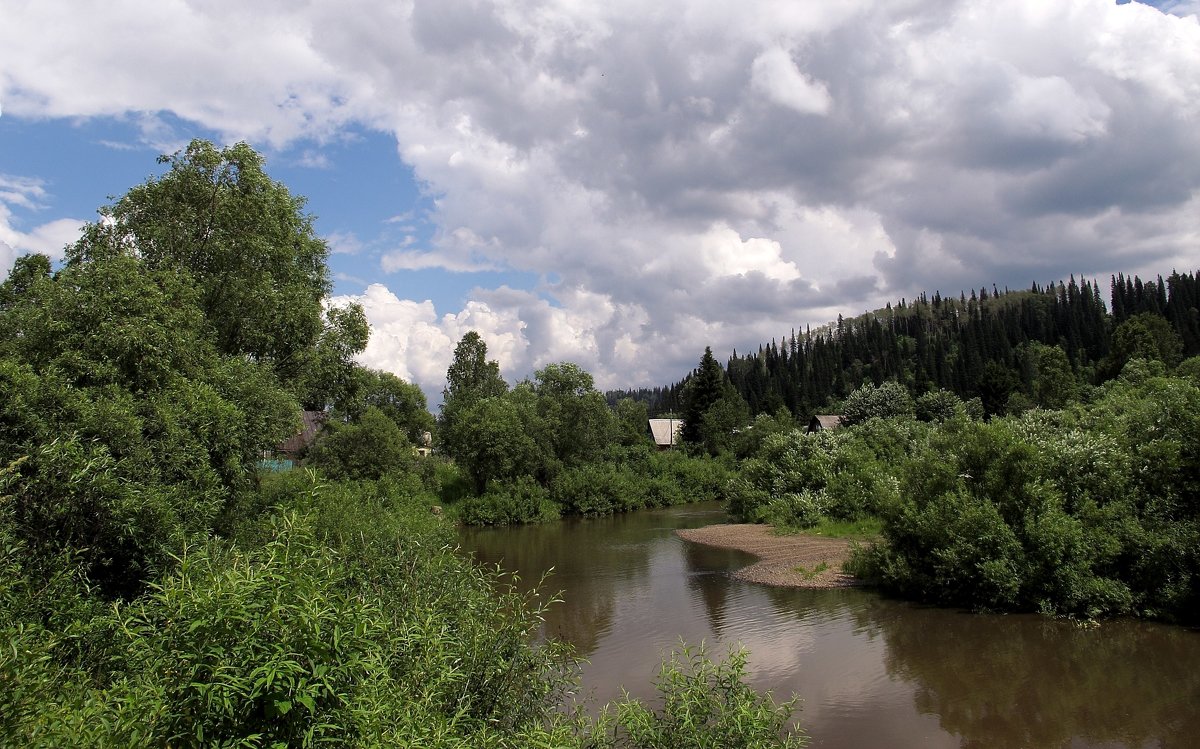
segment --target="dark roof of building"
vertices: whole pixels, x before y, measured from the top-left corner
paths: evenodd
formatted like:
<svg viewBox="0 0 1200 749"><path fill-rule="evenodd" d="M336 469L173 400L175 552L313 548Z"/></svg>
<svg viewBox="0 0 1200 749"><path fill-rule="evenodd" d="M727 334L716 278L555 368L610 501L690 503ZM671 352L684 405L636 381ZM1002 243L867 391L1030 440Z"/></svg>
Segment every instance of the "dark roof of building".
<svg viewBox="0 0 1200 749"><path fill-rule="evenodd" d="M326 422L327 414L323 411L306 411L302 411L302 429L297 434L280 444L277 448L277 452L293 455L297 455L309 446Z"/></svg>
<svg viewBox="0 0 1200 749"><path fill-rule="evenodd" d="M815 415L809 423L808 432L836 429L842 425L843 417L839 415Z"/></svg>

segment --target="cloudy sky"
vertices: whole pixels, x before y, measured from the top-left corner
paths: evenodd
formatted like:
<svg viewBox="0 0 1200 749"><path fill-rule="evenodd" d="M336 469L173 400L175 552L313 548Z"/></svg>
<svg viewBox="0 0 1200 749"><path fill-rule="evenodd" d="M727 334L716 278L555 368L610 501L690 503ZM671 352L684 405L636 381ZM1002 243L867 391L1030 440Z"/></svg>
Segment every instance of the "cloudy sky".
<svg viewBox="0 0 1200 749"><path fill-rule="evenodd" d="M455 342L469 329L479 329L510 382L551 361L575 361L594 373L601 388L667 384L695 366L706 344L719 355L919 293L1047 282L1074 274L1104 280L1113 272L1150 274L1200 269L1200 0L1118 4L1110 0L746 0L592 0L109 0L0 0L0 275L21 252L40 251L57 256L98 207L156 171L154 157L197 137L250 143L267 155L270 173L304 196L331 248L337 298L362 302L374 329L363 363L395 372L437 395Z"/></svg>

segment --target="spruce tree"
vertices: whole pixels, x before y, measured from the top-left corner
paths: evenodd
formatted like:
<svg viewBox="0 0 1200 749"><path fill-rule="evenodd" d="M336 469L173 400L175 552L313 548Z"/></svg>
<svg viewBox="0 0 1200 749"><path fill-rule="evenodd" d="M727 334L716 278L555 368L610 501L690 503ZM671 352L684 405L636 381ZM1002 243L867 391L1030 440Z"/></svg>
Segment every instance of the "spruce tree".
<svg viewBox="0 0 1200 749"><path fill-rule="evenodd" d="M706 348L700 364L686 384L684 389L682 414L684 422L681 433L682 441L697 444L703 441L702 426L703 415L722 397L725 373L714 358L710 346Z"/></svg>

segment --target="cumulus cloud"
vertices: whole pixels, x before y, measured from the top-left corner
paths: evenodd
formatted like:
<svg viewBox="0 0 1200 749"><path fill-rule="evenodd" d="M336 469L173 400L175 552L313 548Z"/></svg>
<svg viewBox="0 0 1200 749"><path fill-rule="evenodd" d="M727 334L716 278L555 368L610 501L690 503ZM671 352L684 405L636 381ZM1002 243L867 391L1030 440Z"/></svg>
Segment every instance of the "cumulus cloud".
<svg viewBox="0 0 1200 749"><path fill-rule="evenodd" d="M34 214L42 209L42 202L46 197L46 189L41 181L33 178L0 174L0 281L6 278L17 256L34 252L47 255L54 260L62 259L66 246L79 238L80 231L85 222L78 219L61 218L38 224L24 231L19 228L22 222L15 213Z"/></svg>
<svg viewBox="0 0 1200 749"><path fill-rule="evenodd" d="M433 199L434 238L426 248L400 247L380 258L384 271L512 269L543 278L537 289L477 289L461 310L439 310L372 284L360 297L375 330L365 359L438 390L455 341L476 325L512 378L557 357L575 359L613 386L673 381L694 364L705 344L727 351L926 290L954 291L991 282L1019 287L1076 273L1157 272L1195 267L1200 179L1200 25L1194 0L1118 5L1108 0L1032 0L1003 4L972 0L862 0L825 4L764 0L740 4L670 0L655 4L441 0L360 2L351 13L338 3L154 3L129 0L91 9L61 0L10 7L0 34L0 92L7 117L84 117L169 112L234 137L277 146L305 139L320 143L350 124L393 133L398 152ZM143 137L164 139L150 114Z"/></svg>
<svg viewBox="0 0 1200 749"><path fill-rule="evenodd" d="M776 103L802 114L826 114L830 109L833 103L825 85L812 80L798 69L787 50L775 48L762 53L753 61L751 81L753 85Z"/></svg>

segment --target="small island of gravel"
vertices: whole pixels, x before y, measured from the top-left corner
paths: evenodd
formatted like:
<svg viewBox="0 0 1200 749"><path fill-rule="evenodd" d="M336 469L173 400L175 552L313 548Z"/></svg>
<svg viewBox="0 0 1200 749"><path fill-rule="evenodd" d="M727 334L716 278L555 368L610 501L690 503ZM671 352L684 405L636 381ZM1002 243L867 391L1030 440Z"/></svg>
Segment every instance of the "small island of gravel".
<svg viewBox="0 0 1200 749"><path fill-rule="evenodd" d="M849 557L853 542L847 539L828 538L802 534L794 535L776 535L772 526L757 524L720 524L692 529L679 529L674 532L685 541L716 547L742 551L758 557L759 561L734 573L734 577L746 581L782 587L824 589L859 586L861 582L843 570L843 564Z"/></svg>

